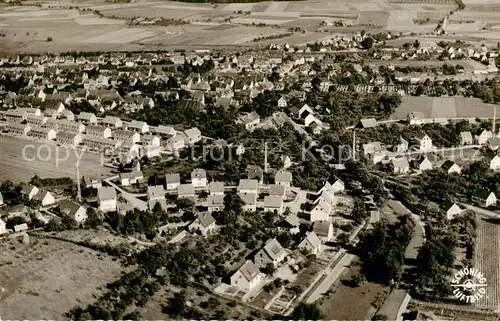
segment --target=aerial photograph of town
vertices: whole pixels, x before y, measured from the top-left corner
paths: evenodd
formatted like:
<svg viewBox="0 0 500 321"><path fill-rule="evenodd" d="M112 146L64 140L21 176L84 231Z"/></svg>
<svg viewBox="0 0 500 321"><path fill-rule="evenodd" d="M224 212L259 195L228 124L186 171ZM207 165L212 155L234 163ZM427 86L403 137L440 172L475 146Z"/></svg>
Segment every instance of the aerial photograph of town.
<svg viewBox="0 0 500 321"><path fill-rule="evenodd" d="M0 0L0 320L468 320L500 321L500 108L500 0Z"/></svg>

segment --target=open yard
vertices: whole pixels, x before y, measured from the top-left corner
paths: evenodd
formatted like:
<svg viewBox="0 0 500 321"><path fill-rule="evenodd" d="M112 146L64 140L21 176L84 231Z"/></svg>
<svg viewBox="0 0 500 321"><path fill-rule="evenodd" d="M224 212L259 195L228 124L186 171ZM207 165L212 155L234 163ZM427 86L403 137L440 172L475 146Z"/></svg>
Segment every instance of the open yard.
<svg viewBox="0 0 500 321"><path fill-rule="evenodd" d="M480 299L477 305L497 309L500 305L500 228L500 221L489 218L479 218L478 221L477 233L474 256L474 267L480 270L487 280L486 296L484 298Z"/></svg>
<svg viewBox="0 0 500 321"><path fill-rule="evenodd" d="M59 320L64 318L63 314L75 306L94 301L93 295L100 292L106 284L119 278L122 269L119 262L104 254L66 242L31 237L31 244L21 244L19 239L3 239L0 244L0 285L0 309L3 319L48 319Z"/></svg>
<svg viewBox="0 0 500 321"><path fill-rule="evenodd" d="M43 178L76 177L76 172L75 165L82 152L81 150L67 149L62 146L56 146L53 142L46 144L30 140L7 136L0 136L0 180L11 180L16 182L29 181L32 176L37 175ZM80 162L80 175L93 175L106 174L110 172L110 168L102 166L101 154L84 152Z"/></svg>

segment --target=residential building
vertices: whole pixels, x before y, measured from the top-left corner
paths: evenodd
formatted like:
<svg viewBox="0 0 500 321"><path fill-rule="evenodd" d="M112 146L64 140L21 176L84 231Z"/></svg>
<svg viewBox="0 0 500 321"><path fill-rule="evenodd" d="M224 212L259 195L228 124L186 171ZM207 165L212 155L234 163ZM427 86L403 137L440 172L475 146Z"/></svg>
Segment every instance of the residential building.
<svg viewBox="0 0 500 321"><path fill-rule="evenodd" d="M122 186L129 186L129 185L142 183L144 181L144 177L142 172L140 171L132 171L134 172L130 172L120 173L120 182Z"/></svg>
<svg viewBox="0 0 500 321"><path fill-rule="evenodd" d="M139 142L141 137L139 133L134 131L126 130L115 130L113 133L113 137L123 145L131 145L135 144Z"/></svg>
<svg viewBox="0 0 500 321"><path fill-rule="evenodd" d="M86 188L93 188L98 189L102 187L102 181L101 177L97 176L95 176L85 175L83 178L83 183Z"/></svg>
<svg viewBox="0 0 500 321"><path fill-rule="evenodd" d="M9 133L13 135L24 136L28 135L32 127L33 126L27 125L29 124L13 123L8 123L5 127L5 128Z"/></svg>
<svg viewBox="0 0 500 321"><path fill-rule="evenodd" d="M251 113L244 115L240 117L239 118L237 122L243 124L246 130L251 131L253 131L257 126L260 122L260 116L255 112L251 112Z"/></svg>
<svg viewBox="0 0 500 321"><path fill-rule="evenodd" d="M423 113L421 112L410 112L407 116L407 121L408 121L410 125L421 125L429 121L427 119L426 120Z"/></svg>
<svg viewBox="0 0 500 321"><path fill-rule="evenodd" d="M181 183L180 174L178 173L174 173L170 174L166 174L165 177L166 183L166 187L167 191L169 191L176 190L180 184Z"/></svg>
<svg viewBox="0 0 500 321"><path fill-rule="evenodd" d="M426 134L421 138L417 138L417 140L419 144L419 151L422 152L432 152L434 149L432 139Z"/></svg>
<svg viewBox="0 0 500 321"><path fill-rule="evenodd" d="M29 132L29 136L36 137L34 138L45 140L54 140L56 137L56 132L54 129L43 127L32 127L30 131Z"/></svg>
<svg viewBox="0 0 500 321"><path fill-rule="evenodd" d="M0 235L3 234L7 233L6 222L1 219L0 220Z"/></svg>
<svg viewBox="0 0 500 321"><path fill-rule="evenodd" d="M85 130L85 134L90 136L106 138L110 138L112 134L110 127L106 127L98 125L88 125Z"/></svg>
<svg viewBox="0 0 500 321"><path fill-rule="evenodd" d="M25 185L22 187L21 194L26 196L29 199L27 200L32 200L39 191L38 187L30 184L29 185Z"/></svg>
<svg viewBox="0 0 500 321"><path fill-rule="evenodd" d="M404 139L404 138L400 136L399 142L400 143L396 145L396 152L399 153L406 153L408 151L409 145L408 141Z"/></svg>
<svg viewBox="0 0 500 321"><path fill-rule="evenodd" d="M91 149L102 151L110 150L114 150L120 147L121 145L120 141L115 140L111 139L91 136L84 135L82 138L82 144L90 148Z"/></svg>
<svg viewBox="0 0 500 321"><path fill-rule="evenodd" d="M185 146L185 141L181 134L179 134L169 138L166 143L166 148L171 151L177 151L184 148Z"/></svg>
<svg viewBox="0 0 500 321"><path fill-rule="evenodd" d="M454 162L450 160L446 160L441 166L441 168L447 172L449 174L455 173L460 174L461 172L461 167L457 164Z"/></svg>
<svg viewBox="0 0 500 321"><path fill-rule="evenodd" d="M82 206L77 203L65 199L63 200L62 200L58 203L59 211L62 214L68 216L74 220L78 223L83 223L87 218L87 210Z"/></svg>
<svg viewBox="0 0 500 321"><path fill-rule="evenodd" d="M196 189L196 187L203 188L207 187L207 180L206 171L203 169L202 169L196 168L198 169L194 169L191 173L191 183Z"/></svg>
<svg viewBox="0 0 500 321"><path fill-rule="evenodd" d="M70 132L83 133L86 127L84 124L76 122L70 120L58 119L52 119L50 118L46 121L45 126L47 128L51 128L57 131L65 131Z"/></svg>
<svg viewBox="0 0 500 321"><path fill-rule="evenodd" d="M320 197L318 201L311 211L310 214L310 220L311 222L320 221L329 221L330 219L330 213L332 209L330 204L327 201Z"/></svg>
<svg viewBox="0 0 500 321"><path fill-rule="evenodd" d="M269 195L264 197L264 210L267 211L275 212L280 215L284 214L283 213L283 198L278 196L273 196Z"/></svg>
<svg viewBox="0 0 500 321"><path fill-rule="evenodd" d="M469 145L473 144L473 139L472 135L470 131L465 131L467 132L461 132L460 137L460 144L463 145Z"/></svg>
<svg viewBox="0 0 500 321"><path fill-rule="evenodd" d="M298 246L299 249L311 254L316 255L316 256L320 254L322 250L322 246L321 241L317 235L313 232L308 232L307 231L306 236Z"/></svg>
<svg viewBox="0 0 500 321"><path fill-rule="evenodd" d="M98 196L99 210L106 212L116 211L117 207L117 199L116 190L112 187L102 187L98 189Z"/></svg>
<svg viewBox="0 0 500 321"><path fill-rule="evenodd" d="M479 206L487 207L496 205L497 201L496 195L492 192L489 192L483 189L475 189L472 194L471 200L476 204L481 205Z"/></svg>
<svg viewBox="0 0 500 321"><path fill-rule="evenodd" d="M224 183L222 182L216 182L214 181L209 183L209 189L210 195L224 195Z"/></svg>
<svg viewBox="0 0 500 321"><path fill-rule="evenodd" d="M77 116L77 120L83 123L88 124L97 124L97 118L94 113L82 112Z"/></svg>
<svg viewBox="0 0 500 321"><path fill-rule="evenodd" d="M172 126L168 126L160 125L155 128L154 129L154 133L158 135L170 137L176 136L177 132Z"/></svg>
<svg viewBox="0 0 500 321"><path fill-rule="evenodd" d="M287 231L291 233L292 234L296 234L300 232L300 222L299 218L295 215L291 214L277 224L278 230L283 231Z"/></svg>
<svg viewBox="0 0 500 321"><path fill-rule="evenodd" d="M280 170L276 172L275 177L275 184L285 186L286 191L288 189L289 189L292 183L292 173L288 171L284 170Z"/></svg>
<svg viewBox="0 0 500 321"><path fill-rule="evenodd" d="M186 138L185 139L185 144L187 145L191 145L195 144L200 141L202 137L201 132L198 128L194 127L186 130L183 132Z"/></svg>
<svg viewBox="0 0 500 321"><path fill-rule="evenodd" d="M71 132L59 131L56 135L56 141L61 144L64 145L76 146L80 144L82 141L82 135L78 133Z"/></svg>
<svg viewBox="0 0 500 321"><path fill-rule="evenodd" d="M195 187L191 184L180 184L177 189L178 198L186 198L192 200L193 202L196 200Z"/></svg>
<svg viewBox="0 0 500 321"><path fill-rule="evenodd" d="M197 217L194 222L189 225L189 230L192 232L198 232L205 237L214 232L216 228L216 222L212 215L209 213L199 213Z"/></svg>
<svg viewBox="0 0 500 321"><path fill-rule="evenodd" d="M102 126L113 128L122 128L123 124L122 120L119 118L115 116L107 116L100 121L100 122Z"/></svg>
<svg viewBox="0 0 500 321"><path fill-rule="evenodd" d="M28 114L26 117L26 123L31 125L34 126L43 126L46 122L48 118L45 116L39 116L31 114Z"/></svg>
<svg viewBox="0 0 500 321"><path fill-rule="evenodd" d="M447 220L451 220L460 215L461 215L462 211L462 209L455 203L447 202L447 203L443 205L443 207L446 212L446 214Z"/></svg>
<svg viewBox="0 0 500 321"><path fill-rule="evenodd" d="M258 267L251 261L247 260L230 278L230 285L244 291L248 292L252 291L258 287L261 283L264 277L264 276L260 271Z"/></svg>
<svg viewBox="0 0 500 321"><path fill-rule="evenodd" d="M129 130L138 132L142 134L148 132L149 132L149 127L147 123L142 121L139 121L133 120L128 124L127 129Z"/></svg>
<svg viewBox="0 0 500 321"><path fill-rule="evenodd" d="M490 162L490 169L494 171L496 171L500 170L500 157L497 155L495 155Z"/></svg>
<svg viewBox="0 0 500 321"><path fill-rule="evenodd" d="M39 189L37 194L32 199L40 202L42 206L46 206L51 205L55 203L55 198L52 193L44 189Z"/></svg>
<svg viewBox="0 0 500 321"><path fill-rule="evenodd" d="M257 194L258 190L258 181L254 179L240 179L239 184L237 188L237 190L240 195L243 194Z"/></svg>
<svg viewBox="0 0 500 321"><path fill-rule="evenodd" d="M272 264L275 268L284 260L287 255L287 252L275 238L274 238L267 241L263 247L256 254L254 258L255 264L260 267L264 267L268 264Z"/></svg>
<svg viewBox="0 0 500 321"><path fill-rule="evenodd" d="M218 194L209 194L207 198L207 204L208 212L211 213L214 211L219 211L223 210L225 206L224 201L224 195Z"/></svg>
<svg viewBox="0 0 500 321"><path fill-rule="evenodd" d="M239 194L239 196L242 200L244 204L243 205L242 207L244 211L250 211L254 212L256 211L257 199L257 194L255 193L249 193L245 194Z"/></svg>
<svg viewBox="0 0 500 321"><path fill-rule="evenodd" d="M141 139L142 144L146 146L156 147L160 147L160 139L158 136L154 135L143 135Z"/></svg>
<svg viewBox="0 0 500 321"><path fill-rule="evenodd" d="M399 157L397 158L393 158L391 161L392 166L394 175L395 174L405 174L409 172L410 170L409 162L408 161L406 157Z"/></svg>
<svg viewBox="0 0 500 321"><path fill-rule="evenodd" d="M163 187L163 185L158 185L154 186L148 186L147 191L148 208L151 210L155 207L156 203L160 203L161 208L166 211L167 207L165 195L165 191Z"/></svg>
<svg viewBox="0 0 500 321"><path fill-rule="evenodd" d="M320 239L323 243L330 242L333 238L334 233L333 232L333 225L330 221L324 220L322 221L318 221L314 222L313 227L313 231Z"/></svg>
<svg viewBox="0 0 500 321"><path fill-rule="evenodd" d="M480 134L475 136L476 142L477 144L482 145L486 144L488 140L494 136L492 132L488 130L483 130Z"/></svg>

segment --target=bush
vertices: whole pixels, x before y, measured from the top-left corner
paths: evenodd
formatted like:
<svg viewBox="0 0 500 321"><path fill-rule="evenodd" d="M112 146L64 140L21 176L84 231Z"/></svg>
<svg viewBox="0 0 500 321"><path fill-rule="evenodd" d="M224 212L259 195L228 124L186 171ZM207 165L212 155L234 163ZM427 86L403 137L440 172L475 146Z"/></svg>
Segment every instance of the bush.
<svg viewBox="0 0 500 321"><path fill-rule="evenodd" d="M53 40L53 38L49 36L48 38L47 36L47 42L52 42Z"/></svg>

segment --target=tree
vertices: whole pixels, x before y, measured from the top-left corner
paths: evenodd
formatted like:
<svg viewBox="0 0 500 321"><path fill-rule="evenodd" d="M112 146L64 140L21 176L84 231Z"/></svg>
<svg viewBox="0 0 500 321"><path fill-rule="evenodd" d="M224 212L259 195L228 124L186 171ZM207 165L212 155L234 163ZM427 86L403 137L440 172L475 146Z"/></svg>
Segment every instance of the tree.
<svg viewBox="0 0 500 321"><path fill-rule="evenodd" d="M53 38L49 36L49 38L48 36L46 40L48 41L46 42L52 42L53 40Z"/></svg>
<svg viewBox="0 0 500 321"><path fill-rule="evenodd" d="M173 297L168 299L167 305L164 308L164 312L168 314L170 317L174 318L178 317L182 317L186 311L187 308L186 303L185 294L183 293L176 293Z"/></svg>
<svg viewBox="0 0 500 321"><path fill-rule="evenodd" d="M277 270L273 263L269 263L261 270L266 274L272 276L276 271Z"/></svg>
<svg viewBox="0 0 500 321"><path fill-rule="evenodd" d="M95 229L103 224L103 220L99 214L92 208L89 208L87 211L87 218L85 221L85 222L84 226L89 229Z"/></svg>
<svg viewBox="0 0 500 321"><path fill-rule="evenodd" d="M6 225L7 229L13 229L15 225L16 226L22 224L27 223L26 219L24 217L20 216L13 216L15 217L8 218L6 222Z"/></svg>
<svg viewBox="0 0 500 321"><path fill-rule="evenodd" d="M386 315L380 314L375 314L372 318L372 320L380 320L384 321L389 319L388 318Z"/></svg>
<svg viewBox="0 0 500 321"><path fill-rule="evenodd" d="M370 36L368 36L364 38L361 43L362 48L367 50L372 48L372 47L374 43L374 39Z"/></svg>
<svg viewBox="0 0 500 321"><path fill-rule="evenodd" d="M195 203L191 200L187 198L178 198L176 201L176 205L179 210L186 211L191 211L194 209Z"/></svg>
<svg viewBox="0 0 500 321"><path fill-rule="evenodd" d="M300 303L293 311L291 315L291 319L302 320L320 320L322 317L321 313L318 307L314 304L312 304Z"/></svg>

